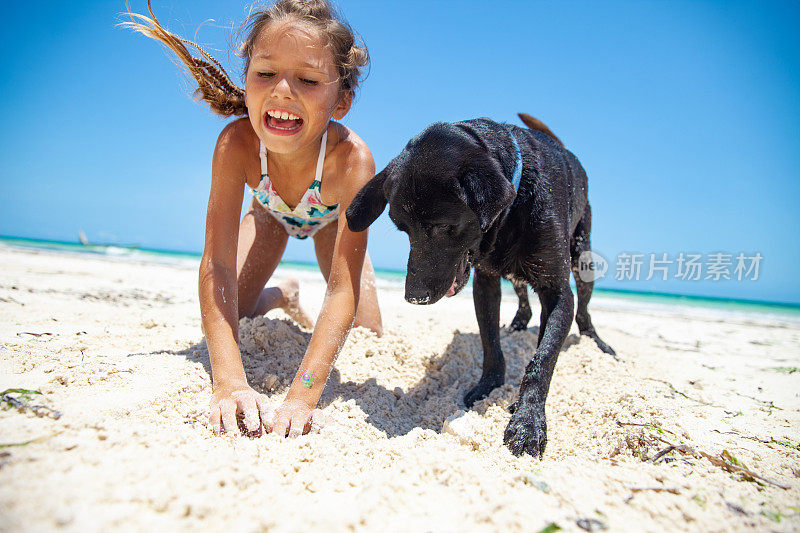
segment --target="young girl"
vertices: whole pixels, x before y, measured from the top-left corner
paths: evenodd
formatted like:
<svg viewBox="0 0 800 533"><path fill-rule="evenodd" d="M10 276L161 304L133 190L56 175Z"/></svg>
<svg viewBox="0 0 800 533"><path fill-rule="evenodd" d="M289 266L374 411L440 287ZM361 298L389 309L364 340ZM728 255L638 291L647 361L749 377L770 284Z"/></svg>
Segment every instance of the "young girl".
<svg viewBox="0 0 800 533"><path fill-rule="evenodd" d="M203 329L209 349L213 387L209 422L214 430L238 433L236 413L243 413L247 431L271 430L281 435L297 436L321 425L324 418L316 407L333 362L352 325L368 327L380 335L382 328L372 268L366 253L367 232L352 233L342 215L357 192L374 174L374 163L367 145L351 130L331 119L341 120L349 110L361 69L370 62L366 48L356 45L351 30L333 14L327 0L279 0L272 7L249 16L249 32L240 52L245 61L245 90L235 86L219 63L197 45L165 31L156 18L148 2L151 18L133 14L129 26L168 45L180 58L199 84L198 93L220 116L245 115L222 129L213 154L211 189L208 207L204 250L199 275L199 294ZM285 400L275 413L266 397L248 386L237 343L239 317L259 315L280 306L305 327L313 325L298 304L297 282L292 279L276 287L264 288L279 262L290 236L303 239L312 236L320 269L327 282L325 298L308 347ZM244 217L239 221L245 184L253 190L254 200ZM194 46L202 57L191 56L184 44Z"/></svg>

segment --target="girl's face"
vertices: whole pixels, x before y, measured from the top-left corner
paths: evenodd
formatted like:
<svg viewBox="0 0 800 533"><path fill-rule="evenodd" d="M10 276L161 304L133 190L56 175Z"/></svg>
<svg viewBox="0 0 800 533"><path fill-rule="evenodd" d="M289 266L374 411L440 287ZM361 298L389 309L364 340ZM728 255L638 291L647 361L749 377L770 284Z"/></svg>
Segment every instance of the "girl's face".
<svg viewBox="0 0 800 533"><path fill-rule="evenodd" d="M255 41L246 81L245 99L251 123L255 131L268 150L279 153L291 153L308 146L317 141L325 130L331 118L341 119L350 108L351 94L341 90L333 56L323 37L316 29L296 21L281 21L268 24Z"/></svg>

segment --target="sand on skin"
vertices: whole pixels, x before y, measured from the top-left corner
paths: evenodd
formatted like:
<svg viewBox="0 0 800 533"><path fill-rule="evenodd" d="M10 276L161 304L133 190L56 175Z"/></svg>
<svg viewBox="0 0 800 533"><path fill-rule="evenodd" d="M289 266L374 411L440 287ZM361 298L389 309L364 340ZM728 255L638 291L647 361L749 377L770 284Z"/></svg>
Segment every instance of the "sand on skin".
<svg viewBox="0 0 800 533"><path fill-rule="evenodd" d="M310 528L455 531L538 530L551 523L578 532L577 520L595 520L615 531L711 530L800 530L800 423L800 374L786 370L800 366L800 320L787 316L759 316L692 308L631 304L597 297L591 307L598 332L621 356L617 363L573 331L558 361L547 406L549 444L544 459L512 456L501 442L521 373L536 345L536 330L502 334L502 344L507 360L507 384L465 414L461 399L480 374L481 348L470 294L463 294L428 307L410 306L396 289L379 288L387 334L381 339L362 329L353 330L337 361L320 404L333 423L320 434L289 440L270 435L256 439L211 435L204 413L210 394L207 352L200 333L195 266L171 266L1 247L0 256L0 390L15 386L42 390L41 402L63 413L59 420L1 409L2 444L43 438L26 446L0 448L0 530L53 530L76 531L223 528L293 530ZM311 336L278 312L240 324L240 342L250 383L280 402ZM791 486L789 490L748 481L699 459L673 454L656 464L646 461L667 444L682 442L716 456L725 450L756 472ZM324 287L320 276L303 278L302 300L311 311L319 311ZM505 298L500 323L509 323L516 309L514 298Z"/></svg>

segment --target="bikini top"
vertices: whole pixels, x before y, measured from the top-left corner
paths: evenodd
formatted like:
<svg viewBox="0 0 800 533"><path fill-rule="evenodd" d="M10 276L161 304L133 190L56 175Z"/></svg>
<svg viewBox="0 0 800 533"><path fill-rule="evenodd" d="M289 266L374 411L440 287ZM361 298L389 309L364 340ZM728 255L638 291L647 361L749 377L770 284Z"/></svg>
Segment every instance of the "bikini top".
<svg viewBox="0 0 800 533"><path fill-rule="evenodd" d="M267 159L267 152L264 145L260 142L261 179L257 187L252 190L254 196L264 208L268 210L284 227L290 235L302 239L313 235L319 229L328 223L338 218L339 210L339 204L330 206L323 203L321 197L321 182L327 142L327 130L322 137L319 155L314 179L295 208L290 208L275 190L268 176Z"/></svg>

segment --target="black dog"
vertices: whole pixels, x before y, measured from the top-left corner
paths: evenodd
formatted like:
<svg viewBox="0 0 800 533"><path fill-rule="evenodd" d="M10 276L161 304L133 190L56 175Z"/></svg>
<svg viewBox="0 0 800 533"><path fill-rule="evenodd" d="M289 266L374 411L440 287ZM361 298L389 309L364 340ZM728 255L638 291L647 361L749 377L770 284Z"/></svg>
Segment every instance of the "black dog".
<svg viewBox="0 0 800 533"><path fill-rule="evenodd" d="M540 298L541 312L538 347L524 374L503 440L514 454L542 455L546 444L545 402L556 361L571 326L574 303L569 281L570 269L574 274L578 295L577 323L581 334L591 337L605 353L615 354L596 334L587 309L594 281L583 281L577 272L580 253L590 250L591 211L587 198L587 176L579 162L542 123L530 116L519 114L530 130L481 118L457 123L435 123L411 140L401 154L394 159L359 192L346 212L351 231L363 231L377 218L389 202L389 216L399 229L409 234L410 246L405 293L408 302L428 305L460 291L469 279L471 265L475 267L474 302L484 353L482 379L463 399L468 408L505 382L505 364L499 341L500 276L513 281L521 304L512 326L522 330L531 316L526 284L530 284Z"/></svg>

